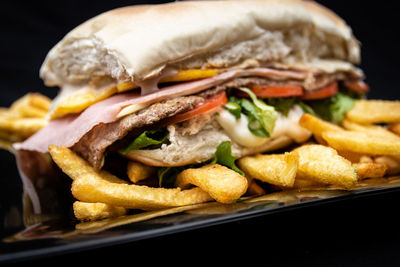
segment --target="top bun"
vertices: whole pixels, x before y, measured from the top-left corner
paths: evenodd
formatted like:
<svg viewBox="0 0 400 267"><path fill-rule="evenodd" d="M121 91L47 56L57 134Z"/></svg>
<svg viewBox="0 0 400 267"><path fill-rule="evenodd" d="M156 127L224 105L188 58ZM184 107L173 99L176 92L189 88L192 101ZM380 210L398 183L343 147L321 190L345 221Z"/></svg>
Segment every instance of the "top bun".
<svg viewBox="0 0 400 267"><path fill-rule="evenodd" d="M85 22L66 35L48 54L40 70L41 75L47 86L61 86L65 84L86 83L105 76L120 81L139 81L158 75L165 68L171 66L181 69L198 68L226 68L251 60L264 64L280 62L310 62L316 59L336 60L354 63L359 63L360 57L359 45L346 23L331 11L313 2L296 0L227 0L225 1L195 1L175 2L158 5L142 5L120 8L103 13Z"/></svg>

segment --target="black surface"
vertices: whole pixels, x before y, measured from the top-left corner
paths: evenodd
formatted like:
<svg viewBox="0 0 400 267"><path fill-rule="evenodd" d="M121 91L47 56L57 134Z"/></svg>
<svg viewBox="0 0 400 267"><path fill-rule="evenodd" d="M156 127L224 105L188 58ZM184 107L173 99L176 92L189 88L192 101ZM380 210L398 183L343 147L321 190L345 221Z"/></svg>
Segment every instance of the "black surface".
<svg viewBox="0 0 400 267"><path fill-rule="evenodd" d="M70 254L42 258L30 262L50 265L64 263L74 265L86 260L99 264L100 263L115 261L121 264L131 263L135 264L142 261L152 266L156 264L171 264L182 266L190 263L205 264L212 267L217 263L250 266L256 265L275 266L395 266L399 265L398 253L400 233L397 231L399 220L391 205L387 205L388 202L398 203L400 199L398 194L390 193L384 195L350 200L286 211L281 213L230 223L159 237L137 241L130 243Z"/></svg>
<svg viewBox="0 0 400 267"><path fill-rule="evenodd" d="M286 266L395 266L400 264L400 240L398 212L400 196L397 192L387 194L304 208L300 210L289 210L282 213L175 234L121 245L46 258L32 261L33 263L54 265L64 263L75 266L78 260L86 260L97 264L116 260L118 265L136 265L146 259L146 265L164 262L169 264L182 265L201 263L214 266L214 256L220 264L226 260L237 265L244 263L249 265ZM0 106L7 106L14 100L29 91L38 91L52 97L56 94L56 89L44 87L38 76L40 66L48 50L70 30L88 18L111 8L127 5L138 1L12 1L3 3L0 12ZM369 98L392 99L400 99L400 95L397 83L400 63L398 50L399 38L397 34L398 17L396 1L378 3L370 1L320 1L337 12L353 27L353 31L362 44L362 68L372 89ZM12 202L18 205L21 197L13 192L20 190L20 180L10 184L1 179L2 192L12 191L12 195L0 195L0 208L3 215L13 210L4 204ZM16 170L12 157L1 151L1 177L9 176ZM2 226L13 223L4 219ZM15 230L22 226L15 225Z"/></svg>

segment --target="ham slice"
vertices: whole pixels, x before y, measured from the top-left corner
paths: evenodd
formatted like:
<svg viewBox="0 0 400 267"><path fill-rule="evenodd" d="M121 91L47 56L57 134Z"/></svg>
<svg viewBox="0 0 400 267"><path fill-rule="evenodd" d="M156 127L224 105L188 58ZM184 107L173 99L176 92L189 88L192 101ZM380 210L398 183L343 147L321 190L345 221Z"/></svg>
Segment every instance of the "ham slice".
<svg viewBox="0 0 400 267"><path fill-rule="evenodd" d="M48 152L48 145L53 145L71 147L75 144L88 132L97 125L111 123L118 120L117 115L124 107L134 104L138 104L144 107L163 100L180 96L195 94L237 77L252 76L259 76L277 80L291 79L302 80L307 79L307 73L266 68L254 68L252 69L237 69L225 72L212 77L196 81L181 83L165 87L153 93L143 96L138 92L119 94L97 103L88 108L81 113L76 115L70 115L66 117L50 121L48 125L23 142L14 144L14 148L18 150L29 150L41 152Z"/></svg>

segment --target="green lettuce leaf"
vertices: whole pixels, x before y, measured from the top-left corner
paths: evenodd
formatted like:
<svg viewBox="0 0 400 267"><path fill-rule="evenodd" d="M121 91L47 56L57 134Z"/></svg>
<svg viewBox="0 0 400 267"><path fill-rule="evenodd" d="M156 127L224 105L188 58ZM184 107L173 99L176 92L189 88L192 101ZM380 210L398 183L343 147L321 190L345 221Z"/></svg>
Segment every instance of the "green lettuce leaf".
<svg viewBox="0 0 400 267"><path fill-rule="evenodd" d="M265 104L262 100L258 99L254 93L250 89L246 88L240 88L239 90L245 92L249 95L251 100L243 98L230 97L230 102L235 103L241 107L241 111L248 117L248 127L251 133L257 136L266 138L270 137L275 125L275 122L278 116L278 114L272 106Z"/></svg>
<svg viewBox="0 0 400 267"><path fill-rule="evenodd" d="M331 117L331 121L335 122L336 123L341 123L346 113L353 107L355 103L355 99L354 99L347 95L340 93L339 93L331 98L334 98L330 107Z"/></svg>
<svg viewBox="0 0 400 267"><path fill-rule="evenodd" d="M174 184L176 180L178 174L182 171L187 168L189 168L192 166L183 166L181 167L160 167L158 170L158 175L159 187L172 187Z"/></svg>
<svg viewBox="0 0 400 267"><path fill-rule="evenodd" d="M327 99L317 100L306 102L318 116L323 119L329 121L340 124L343 119L345 115L353 106L355 102L355 99L344 93L340 92L337 94Z"/></svg>
<svg viewBox="0 0 400 267"><path fill-rule="evenodd" d="M123 150L122 149L121 153L126 154L130 151L132 150L136 150L149 147L149 146L158 145L162 144L167 138L168 132L164 129L161 130L145 131L140 135L136 138L134 140L130 145Z"/></svg>
<svg viewBox="0 0 400 267"><path fill-rule="evenodd" d="M214 160L209 164L219 164L227 167L237 172L243 176L244 176L244 172L237 167L235 163L236 158L232 155L231 147L231 143L229 141L225 141L225 142L220 143L216 150Z"/></svg>
<svg viewBox="0 0 400 267"><path fill-rule="evenodd" d="M318 116L311 107L302 101L297 101L297 104L300 106L304 113L306 113L310 114L314 116Z"/></svg>
<svg viewBox="0 0 400 267"><path fill-rule="evenodd" d="M230 113L234 115L236 119L240 119L242 110L241 106L236 102L232 101L228 101L224 106L224 108L228 110Z"/></svg>
<svg viewBox="0 0 400 267"><path fill-rule="evenodd" d="M274 107L276 111L280 112L282 114L287 117L290 110L296 103L296 98L292 97L290 98L267 98L263 100L267 103L265 104L267 104Z"/></svg>

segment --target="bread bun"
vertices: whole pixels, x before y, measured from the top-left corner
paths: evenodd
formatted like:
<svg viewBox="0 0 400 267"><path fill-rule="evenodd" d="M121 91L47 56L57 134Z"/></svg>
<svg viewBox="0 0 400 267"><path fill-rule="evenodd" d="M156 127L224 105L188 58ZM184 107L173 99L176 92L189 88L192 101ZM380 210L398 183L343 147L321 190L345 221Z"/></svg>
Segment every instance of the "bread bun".
<svg viewBox="0 0 400 267"><path fill-rule="evenodd" d="M69 83L86 83L99 77L111 77L117 81L127 80L138 81L157 75L168 66L174 66L180 68L218 67L223 68L239 64L248 59L254 59L260 62L282 62L292 57L301 63L323 58L358 63L360 55L358 43L352 34L351 29L334 13L313 2L296 0L228 0L224 1L195 1L175 2L158 5L140 5L115 9L99 15L87 21L70 32L49 52L39 72L48 86L62 86Z"/></svg>

